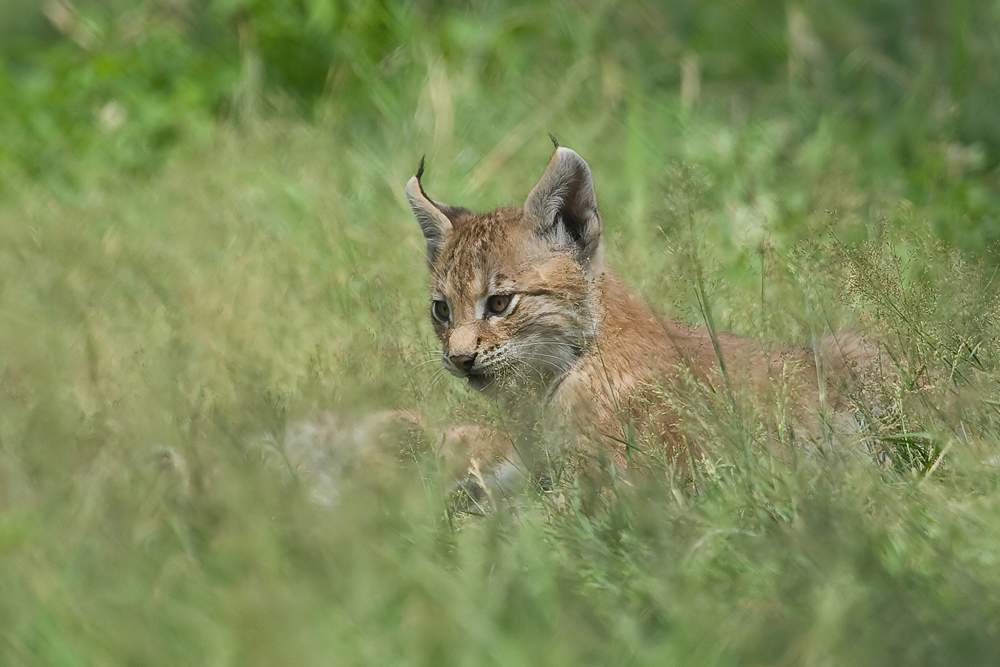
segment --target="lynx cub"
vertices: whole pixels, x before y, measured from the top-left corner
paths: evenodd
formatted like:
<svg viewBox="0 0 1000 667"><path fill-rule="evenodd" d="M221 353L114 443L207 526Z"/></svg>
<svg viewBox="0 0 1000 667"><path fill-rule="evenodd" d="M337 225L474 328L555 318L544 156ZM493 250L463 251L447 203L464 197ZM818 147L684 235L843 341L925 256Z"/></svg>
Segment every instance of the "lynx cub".
<svg viewBox="0 0 1000 667"><path fill-rule="evenodd" d="M820 397L815 351L788 347L767 351L760 342L708 331L661 318L605 264L601 222L589 165L574 151L556 144L555 153L522 207L506 207L480 214L429 199L421 184L424 163L405 188L408 201L424 235L430 274L431 319L442 348L442 362L447 370L476 390L504 399L503 406L534 406L545 427L562 430L585 455L603 451L620 465L626 464L624 440L636 434L666 444L668 454L681 451L686 427L671 397L701 390L722 399L733 387L750 386L755 390L784 392L793 413ZM839 400L829 391L827 401Z"/></svg>

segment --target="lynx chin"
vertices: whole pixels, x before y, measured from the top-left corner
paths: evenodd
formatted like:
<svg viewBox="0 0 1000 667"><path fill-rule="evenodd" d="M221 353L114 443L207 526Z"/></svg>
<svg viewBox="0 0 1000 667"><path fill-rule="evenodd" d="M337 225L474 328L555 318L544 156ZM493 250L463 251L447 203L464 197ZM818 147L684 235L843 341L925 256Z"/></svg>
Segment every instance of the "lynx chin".
<svg viewBox="0 0 1000 667"><path fill-rule="evenodd" d="M781 394L791 420L808 421L818 402L843 402L823 374L839 375L864 353L857 338L827 341L813 349L767 345L723 332L714 332L661 318L605 264L602 223L589 166L573 149L557 146L543 174L521 207L505 207L481 214L430 199L422 187L423 164L406 186L406 196L424 236L430 276L430 318L440 343L443 367L474 389L499 398L505 410L532 405L544 426L566 433L583 455L604 454L624 466L627 438L636 436L665 445L667 454L680 452L690 435L690 395L722 397L743 388Z"/></svg>

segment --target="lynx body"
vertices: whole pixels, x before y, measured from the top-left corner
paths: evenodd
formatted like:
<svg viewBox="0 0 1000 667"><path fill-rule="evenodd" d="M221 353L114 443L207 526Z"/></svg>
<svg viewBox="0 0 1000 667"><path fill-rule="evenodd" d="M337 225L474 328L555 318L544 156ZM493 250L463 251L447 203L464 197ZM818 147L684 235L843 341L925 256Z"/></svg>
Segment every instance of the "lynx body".
<svg viewBox="0 0 1000 667"><path fill-rule="evenodd" d="M747 383L766 391L780 384L795 406L817 401L816 358L812 350L780 347L766 352L759 341L704 330L661 318L605 264L601 220L589 166L576 152L558 145L547 167L522 207L508 207L481 214L431 200L420 185L424 165L405 187L408 201L424 235L430 272L431 320L441 344L442 362L450 373L466 380L470 387L502 399L509 409L531 406L546 426L569 434L585 453L606 452L621 465L626 461L623 441L635 429L664 443L668 452L676 452L685 436L678 413L669 400L671 394L706 390L717 397Z"/></svg>

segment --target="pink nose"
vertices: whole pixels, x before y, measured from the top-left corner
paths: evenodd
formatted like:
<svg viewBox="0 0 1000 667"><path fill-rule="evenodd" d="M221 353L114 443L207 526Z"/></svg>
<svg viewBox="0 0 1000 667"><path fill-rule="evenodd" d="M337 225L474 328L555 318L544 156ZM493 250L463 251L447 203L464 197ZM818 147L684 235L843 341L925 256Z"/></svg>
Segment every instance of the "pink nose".
<svg viewBox="0 0 1000 667"><path fill-rule="evenodd" d="M477 355L475 353L471 355L454 355L449 357L449 359L454 366L465 372L469 372L472 368Z"/></svg>

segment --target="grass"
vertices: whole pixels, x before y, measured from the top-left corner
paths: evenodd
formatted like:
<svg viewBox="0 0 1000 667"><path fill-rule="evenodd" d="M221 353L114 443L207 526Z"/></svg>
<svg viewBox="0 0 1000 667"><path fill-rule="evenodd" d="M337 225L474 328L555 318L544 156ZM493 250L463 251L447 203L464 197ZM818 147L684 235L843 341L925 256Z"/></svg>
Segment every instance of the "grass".
<svg viewBox="0 0 1000 667"><path fill-rule="evenodd" d="M842 116L761 105L742 115L708 97L697 106L625 87L585 113L588 88L570 74L547 107L531 93L502 99L475 88L471 73L438 71L409 107L388 105L370 124L348 123L332 112L309 123L281 114L220 127L210 138L183 144L159 173L119 179L113 171L82 169L77 195L28 181L0 207L0 659L2 665L205 664L483 665L992 664L1000 647L1000 432L994 270L942 244L933 232L943 210L940 199L909 200L904 171L865 159L872 153ZM402 187L426 150L430 196L475 208L520 202L549 158L548 130L589 159L607 227L610 262L664 314L701 322L696 270L718 326L767 340L804 342L831 327L868 331L899 361L904 381L883 387L891 406L864 439L834 448L819 442L788 458L769 451L758 424L723 415L709 425L718 436L694 483L656 474L593 496L569 485L556 497L529 493L481 518L448 516L448 484L426 435L391 441L386 455L339 478L334 503L313 503L310 477L291 470L280 454L288 427L327 411L349 421L387 409L418 408L438 424L488 420L494 408L420 365L435 347L426 312L422 239L402 200Z"/></svg>

